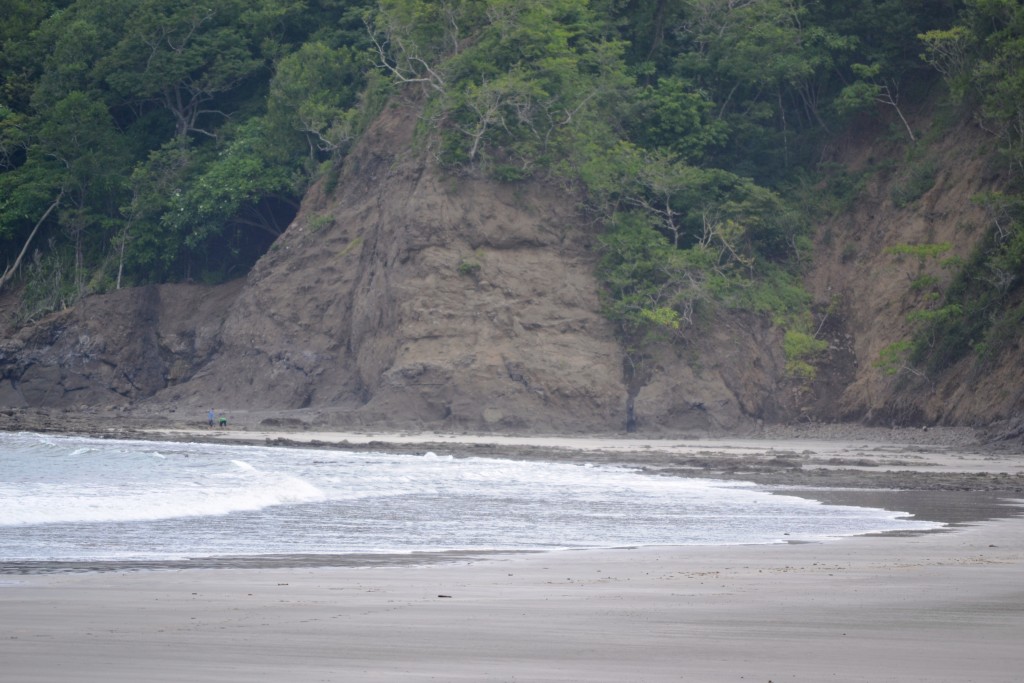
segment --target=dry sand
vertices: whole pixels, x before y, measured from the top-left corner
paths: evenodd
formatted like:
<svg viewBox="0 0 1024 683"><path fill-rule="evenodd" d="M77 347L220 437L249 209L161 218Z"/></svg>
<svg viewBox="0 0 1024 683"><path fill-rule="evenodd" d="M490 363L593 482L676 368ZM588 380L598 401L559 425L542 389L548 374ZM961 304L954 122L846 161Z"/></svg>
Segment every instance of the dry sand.
<svg viewBox="0 0 1024 683"><path fill-rule="evenodd" d="M422 565L125 571L0 576L0 681L621 681L954 681L1017 682L1024 678L1024 518L1012 517L916 536L850 538L821 544L652 548L501 556ZM997 473L1019 482L1020 456L962 453L958 449L896 446L879 452L871 444L802 443L804 469L830 470L829 459L860 451L863 471L895 469L908 458L920 469L964 477ZM599 453L628 462L649 461L668 468L680 443L506 443L533 458L535 448L554 447L554 457ZM774 461L792 449L779 443L723 442L712 448L742 459ZM389 443L418 448L448 441L424 436L328 434L314 440ZM161 433L175 438L310 439L309 435L233 433L239 436ZM459 437L451 450L475 449L471 437Z"/></svg>

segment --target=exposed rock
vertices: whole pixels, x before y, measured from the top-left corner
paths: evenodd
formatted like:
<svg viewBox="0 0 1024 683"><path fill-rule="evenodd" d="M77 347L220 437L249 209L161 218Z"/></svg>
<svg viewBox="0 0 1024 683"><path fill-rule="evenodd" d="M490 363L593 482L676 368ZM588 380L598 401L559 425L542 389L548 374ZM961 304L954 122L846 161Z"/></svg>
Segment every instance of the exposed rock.
<svg viewBox="0 0 1024 683"><path fill-rule="evenodd" d="M963 256L981 232L968 208L970 195L996 182L971 165L965 178L945 173L918 208L893 208L884 174L877 174L855 207L824 226L808 281L816 300L817 334L830 343L812 383L787 377L780 332L766 317L725 313L686 330L682 339L627 352L602 314L594 268L599 255L595 228L578 210L575 196L552 183L505 184L443 173L413 139L417 109L392 107L379 118L348 157L335 187L314 185L294 222L245 279L219 286L181 285L152 286L89 297L74 308L5 335L0 342L0 408L121 409L140 415L203 414L212 406L294 425L511 432L750 432L767 424L855 420L879 424L978 424L1011 419L1021 408L1024 366L1017 357L996 360L987 378L969 362L926 381L892 381L872 366L882 347L907 335L908 273L920 267L885 254L887 244L951 240ZM866 152L853 142L836 155L854 167ZM970 239L954 239L962 221L970 225ZM944 149L952 158L959 148L952 139Z"/></svg>
<svg viewBox="0 0 1024 683"><path fill-rule="evenodd" d="M965 120L913 159L899 147L887 143L880 130L854 131L834 149L833 159L855 173L865 173L866 185L848 209L829 219L819 228L812 268L806 280L820 310L838 309L841 320L832 319L828 333L834 347L844 347L850 352L825 364L825 378L836 381L832 390L807 406L815 406L814 418L830 420L855 420L881 426L945 424L982 425L1024 413L1024 366L1020 341L998 357L979 365L973 355L931 376L917 368L886 374L877 365L883 348L914 336L915 325L909 313L927 307L928 291L915 288L911 283L925 275L947 285L955 270L943 267L943 261L955 256L966 261L990 227L983 208L972 199L980 193L999 189L1006 181L1002 170L993 162L991 137L974 123ZM893 190L902 182L899 169L927 161L936 167L935 183L918 199L901 207L893 202ZM939 258L925 259L894 254L886 250L896 245L950 244L950 250ZM929 111L920 112L914 126L924 128L931 124Z"/></svg>
<svg viewBox="0 0 1024 683"><path fill-rule="evenodd" d="M237 283L216 288L191 285L151 286L124 290L84 299L75 309L58 313L34 325L26 327L0 346L0 406L35 407L123 406L152 396L172 383L187 381L215 350L223 313L240 288Z"/></svg>

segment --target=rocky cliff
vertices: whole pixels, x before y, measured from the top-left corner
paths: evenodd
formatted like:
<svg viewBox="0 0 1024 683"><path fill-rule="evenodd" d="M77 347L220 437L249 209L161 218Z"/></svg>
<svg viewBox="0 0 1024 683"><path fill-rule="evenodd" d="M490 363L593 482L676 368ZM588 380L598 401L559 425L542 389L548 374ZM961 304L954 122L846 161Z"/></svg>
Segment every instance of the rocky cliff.
<svg viewBox="0 0 1024 683"><path fill-rule="evenodd" d="M156 393L152 401L221 405L260 411L304 408L308 419L334 424L480 429L609 430L624 425L626 400L620 351L609 324L600 315L594 275L594 232L581 225L571 199L552 187L508 186L442 175L415 149L415 111L392 109L378 120L348 160L332 192L316 187L293 224L255 268L225 316L220 351L190 380Z"/></svg>
<svg viewBox="0 0 1024 683"><path fill-rule="evenodd" d="M999 162L991 136L972 121L963 121L949 129L932 132L932 112L924 108L913 121L927 136L913 147L889 143L880 127L852 132L827 150L832 160L865 180L853 203L818 227L813 265L806 281L820 311L830 310L834 318L827 324L834 350L845 349L824 372L844 374L820 416L835 421L859 421L877 425L936 424L978 426L1020 419L1024 410L1024 330L1017 329L1014 340L996 356L982 363L972 354L939 371L902 367L883 372L878 362L885 347L911 337L915 328L913 313L939 304L928 299L949 284L956 270L947 265L951 259L967 260L991 227L991 218L973 197L1005 187L1008 168ZM922 258L897 252L900 245L944 245L951 247L939 257ZM928 176L919 189L921 195L908 200L905 190L922 171ZM937 288L917 286L927 280L939 284ZM803 410L814 411L810 403Z"/></svg>
<svg viewBox="0 0 1024 683"><path fill-rule="evenodd" d="M813 383L786 378L780 332L767 320L750 315L727 315L689 331L683 341L651 347L641 373L627 371L625 350L601 311L594 268L597 258L596 227L587 223L570 191L539 183L506 184L443 173L416 137L417 111L413 105L394 105L378 119L347 159L337 179L314 186L292 225L244 280L216 287L165 284L90 297L75 308L19 330L8 329L0 346L0 406L175 412L199 420L211 406L251 421L285 419L312 425L489 431L592 432L744 432L763 421L824 420L984 423L1020 413L1023 382L1019 349L1000 360L994 377L978 378L967 361L938 378L896 381L872 366L881 348L907 334L908 271L923 267L893 258L884 248L895 243L952 239L965 254L985 224L968 197L999 182L982 154L962 158L979 132L966 127L942 144L946 161L935 185L915 205L895 208L889 188L897 176L876 173L854 206L822 226L808 283L821 317L818 332L832 344ZM830 152L850 167L869 164L876 151L851 139Z"/></svg>

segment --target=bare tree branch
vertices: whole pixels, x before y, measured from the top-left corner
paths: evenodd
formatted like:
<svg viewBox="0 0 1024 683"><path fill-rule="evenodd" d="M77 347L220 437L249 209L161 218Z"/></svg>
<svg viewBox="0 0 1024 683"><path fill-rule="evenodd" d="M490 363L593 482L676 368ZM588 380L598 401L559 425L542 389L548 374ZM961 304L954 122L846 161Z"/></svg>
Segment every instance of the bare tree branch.
<svg viewBox="0 0 1024 683"><path fill-rule="evenodd" d="M21 251L13 264L4 273L0 278L0 290L4 287L8 281L14 277L14 274L18 269L31 243L39 229L52 212L60 203L64 195L64 191L63 188L36 224L25 242Z"/></svg>

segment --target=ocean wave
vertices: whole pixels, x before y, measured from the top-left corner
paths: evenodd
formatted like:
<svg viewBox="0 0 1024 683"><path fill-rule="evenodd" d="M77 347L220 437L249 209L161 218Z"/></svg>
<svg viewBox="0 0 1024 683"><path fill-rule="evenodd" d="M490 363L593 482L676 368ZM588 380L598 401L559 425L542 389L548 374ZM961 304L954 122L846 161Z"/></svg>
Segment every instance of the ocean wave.
<svg viewBox="0 0 1024 683"><path fill-rule="evenodd" d="M171 489L140 489L124 493L117 487L96 487L84 492L80 489L61 486L41 486L21 490L18 495L8 494L0 514L0 527L38 524L148 521L186 517L220 516L238 512L255 511L277 505L306 503L320 501L325 497L323 491L303 479L289 475L265 475L246 482L238 481L232 486L220 484L214 485L192 482L190 486L177 486Z"/></svg>
<svg viewBox="0 0 1024 683"><path fill-rule="evenodd" d="M880 530L921 530L941 526L878 509L828 505L798 497L771 494L751 484L647 475L632 468L483 458L455 458L446 454L403 455L225 445L56 439L46 445L25 436L13 443L0 434L0 557L65 559L132 556L161 557L274 554L403 552L461 550L514 550L655 545L717 545L817 540ZM97 449L86 457L72 455L83 448Z"/></svg>

